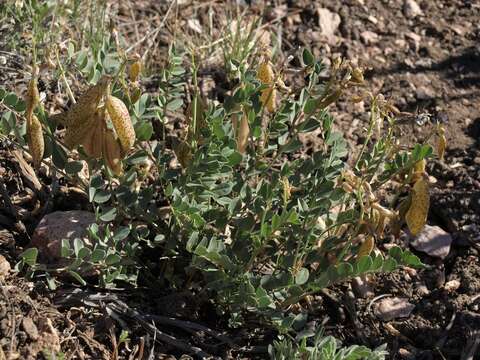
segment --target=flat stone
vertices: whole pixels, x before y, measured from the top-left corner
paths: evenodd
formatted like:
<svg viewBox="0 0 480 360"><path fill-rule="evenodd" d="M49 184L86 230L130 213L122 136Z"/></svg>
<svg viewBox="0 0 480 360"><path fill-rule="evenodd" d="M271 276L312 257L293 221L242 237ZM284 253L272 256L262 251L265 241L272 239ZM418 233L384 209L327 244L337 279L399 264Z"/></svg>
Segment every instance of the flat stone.
<svg viewBox="0 0 480 360"><path fill-rule="evenodd" d="M0 255L0 278L5 277L10 272L11 268L10 264L3 255Z"/></svg>
<svg viewBox="0 0 480 360"><path fill-rule="evenodd" d="M405 0L404 3L403 8L403 12L406 18L410 18L408 19L414 18L417 16L422 16L423 12L418 4L415 0Z"/></svg>
<svg viewBox="0 0 480 360"><path fill-rule="evenodd" d="M451 244L453 240L451 235L438 226L425 225L424 229L415 237L411 244L416 250L426 253L430 256L439 258L444 260L448 255L450 250Z"/></svg>
<svg viewBox="0 0 480 360"><path fill-rule="evenodd" d="M409 317L415 306L415 305L409 303L407 298L400 298L396 297L392 298L385 298L380 300L375 308L375 315L383 321L388 321L392 320L396 318L400 318Z"/></svg>
<svg viewBox="0 0 480 360"><path fill-rule="evenodd" d="M335 43L336 39L336 33L341 22L341 19L339 15L325 8L319 8L317 10L319 21L319 26L321 34L327 38L328 43Z"/></svg>
<svg viewBox="0 0 480 360"><path fill-rule="evenodd" d="M379 37L377 33L370 31L366 30L368 31L363 31L360 35L362 42L367 45L374 44L378 42L379 41Z"/></svg>
<svg viewBox="0 0 480 360"><path fill-rule="evenodd" d="M70 211L59 211L48 214L42 218L34 232L30 245L37 248L41 257L48 262L53 262L61 258L61 249L62 239L68 240L72 248L74 239L77 238L82 239L86 245L90 245L87 238L87 228L91 225L95 223L95 214L91 212L76 210Z"/></svg>

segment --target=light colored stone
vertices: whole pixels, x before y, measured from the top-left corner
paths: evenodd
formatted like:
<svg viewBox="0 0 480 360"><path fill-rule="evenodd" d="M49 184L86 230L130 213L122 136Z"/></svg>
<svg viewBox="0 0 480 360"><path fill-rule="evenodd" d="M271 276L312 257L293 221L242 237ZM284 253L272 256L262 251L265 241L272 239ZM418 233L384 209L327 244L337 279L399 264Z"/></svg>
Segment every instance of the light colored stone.
<svg viewBox="0 0 480 360"><path fill-rule="evenodd" d="M444 288L447 292L451 292L455 291L459 288L461 284L459 280L453 279L455 280L451 280L446 283L445 282Z"/></svg>
<svg viewBox="0 0 480 360"><path fill-rule="evenodd" d="M39 255L49 262L55 261L61 258L61 249L62 239L68 240L72 248L74 239L79 238L83 240L85 244L89 245L87 237L87 229L91 224L95 223L95 214L87 211L74 210L72 211L59 211L48 214L42 218L34 232L30 246L38 248Z"/></svg>
<svg viewBox="0 0 480 360"><path fill-rule="evenodd" d="M419 251L424 252L430 256L437 257L441 259L445 259L448 255L450 250L451 244L453 240L451 235L438 226L425 225L424 229L415 237L411 244L415 249Z"/></svg>
<svg viewBox="0 0 480 360"><path fill-rule="evenodd" d="M371 31L365 30L367 31L363 31L360 35L361 39L364 43L364 44L368 45L377 43L379 41L379 37L377 33Z"/></svg>
<svg viewBox="0 0 480 360"><path fill-rule="evenodd" d="M403 12L405 16L405 17L410 18L408 19L414 18L417 16L422 16L423 12L420 7L416 2L415 0L405 0L404 3L403 8Z"/></svg>
<svg viewBox="0 0 480 360"><path fill-rule="evenodd" d="M380 300L375 308L375 315L383 321L389 321L393 319L400 318L408 317L411 313L415 307L413 304L409 303L407 298L403 298L393 297L395 298L388 297Z"/></svg>
<svg viewBox="0 0 480 360"><path fill-rule="evenodd" d="M352 288L356 296L362 298L367 298L373 296L374 294L370 285L366 277L364 276L359 276L361 277L356 277L352 279Z"/></svg>
<svg viewBox="0 0 480 360"><path fill-rule="evenodd" d="M0 255L0 278L7 276L11 269L10 263L9 263L3 255Z"/></svg>
<svg viewBox="0 0 480 360"><path fill-rule="evenodd" d="M336 42L336 33L340 24L341 20L339 15L325 8L320 8L317 10L319 21L319 26L321 34L326 38L328 42L332 44Z"/></svg>

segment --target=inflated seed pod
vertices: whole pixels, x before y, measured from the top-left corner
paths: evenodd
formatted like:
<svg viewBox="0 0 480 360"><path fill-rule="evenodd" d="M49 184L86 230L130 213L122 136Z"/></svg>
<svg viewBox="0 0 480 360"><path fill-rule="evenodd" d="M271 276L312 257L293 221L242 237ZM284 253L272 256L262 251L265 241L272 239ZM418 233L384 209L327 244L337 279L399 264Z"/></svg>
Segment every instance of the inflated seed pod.
<svg viewBox="0 0 480 360"><path fill-rule="evenodd" d="M35 108L39 103L40 102L40 98L38 89L37 84L37 79L33 76L28 85L27 91L25 99L26 107L26 118L29 119L32 115Z"/></svg>
<svg viewBox="0 0 480 360"><path fill-rule="evenodd" d="M368 255L373 251L375 244L374 238L372 235L368 235L364 242L361 245L358 251L358 256L359 258L363 256Z"/></svg>
<svg viewBox="0 0 480 360"><path fill-rule="evenodd" d="M187 142L183 141L181 141L175 146L174 151L177 158L179 162L183 168L187 168L190 164L193 156L191 147L189 146Z"/></svg>
<svg viewBox="0 0 480 360"><path fill-rule="evenodd" d="M110 76L104 75L98 82L97 84L91 87L77 99L76 103L72 105L70 109L63 113L53 115L50 118L53 122L62 124L67 127L71 127L78 128L84 125L87 120L91 119L92 115L95 113L100 102L103 97L107 92L111 80Z"/></svg>
<svg viewBox="0 0 480 360"><path fill-rule="evenodd" d="M137 81L142 69L142 64L140 59L130 65L128 74L129 78L129 80L133 82Z"/></svg>
<svg viewBox="0 0 480 360"><path fill-rule="evenodd" d="M248 143L248 142L250 131L247 115L243 114L239 126L237 130L237 151L242 154L245 153Z"/></svg>
<svg viewBox="0 0 480 360"><path fill-rule="evenodd" d="M417 180L412 189L410 206L408 210L405 215L405 219L408 227L411 233L415 236L422 230L426 223L429 209L430 202L429 191L429 186L428 181L422 176L419 180Z"/></svg>
<svg viewBox="0 0 480 360"><path fill-rule="evenodd" d="M30 153L33 159L34 166L37 170L40 166L41 162L43 158L44 150L44 140L42 128L41 124L38 118L33 114L27 121L27 140Z"/></svg>
<svg viewBox="0 0 480 360"><path fill-rule="evenodd" d="M103 148L103 156L106 164L112 171L116 176L121 175L123 172L121 148L120 144L116 138L114 132L109 129L105 129L104 135Z"/></svg>
<svg viewBox="0 0 480 360"><path fill-rule="evenodd" d="M82 126L71 126L67 127L63 141L65 146L69 149L73 149L84 142L86 138L93 135L93 130L95 126L96 119L96 115L95 113L90 116L90 118L85 120Z"/></svg>
<svg viewBox="0 0 480 360"><path fill-rule="evenodd" d="M118 136L123 154L126 154L133 146L135 142L135 133L130 117L128 110L126 106L123 101L113 96L109 95L106 99L105 105L115 130Z"/></svg>
<svg viewBox="0 0 480 360"><path fill-rule="evenodd" d="M260 63L257 72L257 78L264 84L269 86L261 91L261 95L260 100L261 102L266 108L269 112L274 112L275 110L277 93L276 89L274 85L274 73L271 64L267 61Z"/></svg>
<svg viewBox="0 0 480 360"><path fill-rule="evenodd" d="M104 119L105 111L103 107L95 114L95 121L92 125L88 133L82 143L83 148L85 152L89 157L94 158L98 158L102 157L104 137L105 127L105 117Z"/></svg>

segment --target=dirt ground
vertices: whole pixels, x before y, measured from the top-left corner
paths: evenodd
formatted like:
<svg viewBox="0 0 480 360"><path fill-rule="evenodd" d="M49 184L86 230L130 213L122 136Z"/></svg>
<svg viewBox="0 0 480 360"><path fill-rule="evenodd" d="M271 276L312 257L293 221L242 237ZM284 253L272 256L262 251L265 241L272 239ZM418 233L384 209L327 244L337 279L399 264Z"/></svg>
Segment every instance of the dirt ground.
<svg viewBox="0 0 480 360"><path fill-rule="evenodd" d="M366 298L354 297L349 283L338 285L315 297L308 320L324 324L327 334L334 335L346 344L362 344L372 347L387 343L391 359L475 359L480 357L480 260L480 1L417 1L423 14L415 17L405 15L403 0L380 1L374 0L314 1L299 0L281 2L265 7L257 0L247 10L262 16L281 39L281 51L289 53L300 47L309 47L317 57L343 56L366 68L366 78L375 91L390 97L402 112L429 114L430 120L421 126L411 121L402 127L405 143L421 140L437 120L445 125L448 145L444 161L432 160L427 165L433 183L429 224L439 226L453 236L453 242L449 255L443 261L417 252L428 268L424 270L405 269L371 278L373 296ZM140 303L143 313L196 321L226 334L229 341L210 331L193 331L183 324L164 325L172 334L221 358L266 358L265 346L274 334L256 332L254 319L246 329L226 330L226 319L217 316L208 299L199 299L190 294L169 294L161 291L110 292L99 300L100 290L92 287L90 300L78 300L73 288L61 288L56 293L48 292L42 278L31 282L12 274L3 281L0 296L0 351L17 353L21 359L36 358L43 342L54 342L72 358L106 358L116 350L120 358L127 358L128 349L136 349L136 356L155 347L155 359L181 357L177 346L155 344L152 331L137 319L152 320L137 314L114 313L122 300L133 308ZM31 192L23 188L29 185L8 148L0 144L0 172L10 197L18 200L19 207L29 214L20 225L6 208L0 209L0 251L13 266L17 255L26 244L43 211L68 208L72 195L62 185L58 196L48 208L37 211L21 200ZM364 104L351 104L343 98L331 111L353 150L364 141L360 133L366 122ZM379 320L373 310L376 302L385 294L407 299L414 307L410 316L386 322ZM333 38L323 36L318 18L321 7L340 16L340 25ZM119 344L117 314L131 329L127 344ZM15 74L11 71L0 78L11 90L16 89ZM156 7L154 3L142 2L137 17ZM306 146L315 148L316 138L306 139ZM386 239L378 248L385 250L393 240ZM444 287L450 281L459 281L458 288ZM201 15L202 9L193 11L187 8L185 14Z"/></svg>

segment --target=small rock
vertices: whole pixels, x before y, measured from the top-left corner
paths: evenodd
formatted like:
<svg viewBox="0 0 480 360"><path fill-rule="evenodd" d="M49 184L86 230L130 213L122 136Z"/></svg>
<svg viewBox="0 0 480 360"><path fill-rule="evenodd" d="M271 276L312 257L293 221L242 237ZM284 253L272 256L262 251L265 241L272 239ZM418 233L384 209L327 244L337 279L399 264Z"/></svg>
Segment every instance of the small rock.
<svg viewBox="0 0 480 360"><path fill-rule="evenodd" d="M417 289L416 290L418 295L422 297L426 296L430 294L430 292L425 284L421 283L423 284L418 285Z"/></svg>
<svg viewBox="0 0 480 360"><path fill-rule="evenodd" d="M326 37L329 43L334 44L336 40L335 34L340 24L341 20L340 16L338 14L334 13L329 10L325 8L320 8L317 10L319 21L319 27L322 35Z"/></svg>
<svg viewBox="0 0 480 360"><path fill-rule="evenodd" d="M11 269L10 263L9 263L3 255L0 255L0 278L7 276Z"/></svg>
<svg viewBox="0 0 480 360"><path fill-rule="evenodd" d="M353 278L352 282L352 286L353 290L357 296L358 297L363 298L367 298L373 296L374 294L370 285L364 275L360 277L357 277Z"/></svg>
<svg viewBox="0 0 480 360"><path fill-rule="evenodd" d="M35 324L32 319L28 317L24 317L22 320L22 327L23 329L32 340L37 340L39 336L38 330Z"/></svg>
<svg viewBox="0 0 480 360"><path fill-rule="evenodd" d="M363 31L360 35L361 39L364 43L364 44L368 45L376 43L379 41L379 35L374 32L370 31L366 30L368 31Z"/></svg>
<svg viewBox="0 0 480 360"><path fill-rule="evenodd" d="M389 321L396 318L408 317L414 309L415 305L409 303L407 298L400 298L397 297L393 298L385 298L379 301L375 309L375 315L383 321Z"/></svg>
<svg viewBox="0 0 480 360"><path fill-rule="evenodd" d="M461 284L459 280L453 279L455 280L451 280L446 283L445 282L444 288L447 292L451 292L455 291L459 288Z"/></svg>
<svg viewBox="0 0 480 360"><path fill-rule="evenodd" d="M404 16L410 19L415 17L418 16L422 16L423 12L420 7L415 1L416 0L406 0L404 1L403 10Z"/></svg>
<svg viewBox="0 0 480 360"><path fill-rule="evenodd" d="M421 86L417 88L416 92L416 96L418 100L426 100L430 99L435 98L435 94L432 88L423 86Z"/></svg>
<svg viewBox="0 0 480 360"><path fill-rule="evenodd" d="M90 225L95 223L95 214L86 211L75 210L71 211L59 211L51 213L43 217L34 232L30 245L37 248L41 257L50 262L61 259L61 247L62 239L68 240L73 248L73 242L75 238L79 238L89 245L87 238L87 229Z"/></svg>
<svg viewBox="0 0 480 360"><path fill-rule="evenodd" d="M427 253L428 255L433 257L437 257L441 259L445 259L449 255L450 248L452 241L452 236L441 228L436 226L425 225L424 229L415 237L411 244L416 250Z"/></svg>

